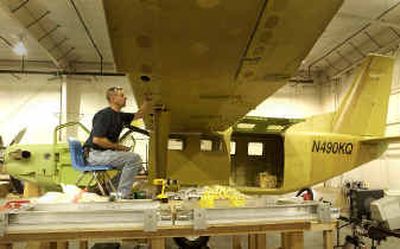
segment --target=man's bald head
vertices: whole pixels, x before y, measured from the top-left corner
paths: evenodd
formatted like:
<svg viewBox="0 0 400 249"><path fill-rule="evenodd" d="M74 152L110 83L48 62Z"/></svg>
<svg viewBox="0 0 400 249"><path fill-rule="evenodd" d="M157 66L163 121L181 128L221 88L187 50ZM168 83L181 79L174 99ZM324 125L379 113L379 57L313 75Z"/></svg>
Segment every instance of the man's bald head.
<svg viewBox="0 0 400 249"><path fill-rule="evenodd" d="M110 103L110 101L113 95L114 97L119 91L123 91L123 88L119 87L112 87L108 89L107 88L106 94L106 98Z"/></svg>
<svg viewBox="0 0 400 249"><path fill-rule="evenodd" d="M106 97L111 106L116 106L119 108L121 108L125 106L126 104L126 98L124 94L123 88L119 87L110 87L106 92Z"/></svg>

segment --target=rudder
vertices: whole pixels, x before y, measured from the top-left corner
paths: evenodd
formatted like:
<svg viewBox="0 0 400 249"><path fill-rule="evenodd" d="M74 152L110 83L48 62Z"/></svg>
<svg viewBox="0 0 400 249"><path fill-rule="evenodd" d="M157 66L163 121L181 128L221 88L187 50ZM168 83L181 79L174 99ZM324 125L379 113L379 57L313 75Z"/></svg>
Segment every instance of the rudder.
<svg viewBox="0 0 400 249"><path fill-rule="evenodd" d="M384 136L386 124L386 119L388 108L389 97L391 90L394 59L390 57L374 55L369 55L356 72L356 77L345 97L341 103L333 119L332 128L333 126L333 132L338 133L365 136Z"/></svg>

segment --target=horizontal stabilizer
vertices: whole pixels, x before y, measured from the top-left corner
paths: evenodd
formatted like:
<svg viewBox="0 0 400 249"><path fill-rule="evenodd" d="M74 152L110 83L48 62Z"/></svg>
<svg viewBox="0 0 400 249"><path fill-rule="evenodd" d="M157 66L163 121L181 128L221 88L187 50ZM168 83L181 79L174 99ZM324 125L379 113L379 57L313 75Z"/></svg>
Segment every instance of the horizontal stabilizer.
<svg viewBox="0 0 400 249"><path fill-rule="evenodd" d="M400 143L400 136L393 136L389 137L383 137L375 138L365 139L361 140L361 143L368 144L374 144L382 142L387 143Z"/></svg>

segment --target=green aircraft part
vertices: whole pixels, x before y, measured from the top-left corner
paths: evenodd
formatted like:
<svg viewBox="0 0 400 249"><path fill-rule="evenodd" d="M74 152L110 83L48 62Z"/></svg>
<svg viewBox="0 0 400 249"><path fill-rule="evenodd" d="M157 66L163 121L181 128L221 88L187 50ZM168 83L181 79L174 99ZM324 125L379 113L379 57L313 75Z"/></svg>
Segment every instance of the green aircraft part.
<svg viewBox="0 0 400 249"><path fill-rule="evenodd" d="M4 166L7 173L20 180L34 183L46 190L61 190L61 184L75 184L81 172L76 170L72 167L68 143L58 143L58 135L60 130L72 126L78 126L88 133L88 129L78 122L71 122L59 125L54 130L54 135L53 144L16 144L9 147L5 150L5 161ZM90 180L90 176L88 175L81 180L81 186L86 186ZM115 171L112 171L111 175L115 175Z"/></svg>
<svg viewBox="0 0 400 249"><path fill-rule="evenodd" d="M48 144L33 144L29 145L16 145L8 148L5 154L5 169L7 173L21 180L35 183L47 189L57 189L61 183L68 184L74 184L79 172L72 169L69 154L69 150L67 144L61 144L56 147L54 147ZM29 158L24 158L17 155L20 152L25 151L31 154Z"/></svg>

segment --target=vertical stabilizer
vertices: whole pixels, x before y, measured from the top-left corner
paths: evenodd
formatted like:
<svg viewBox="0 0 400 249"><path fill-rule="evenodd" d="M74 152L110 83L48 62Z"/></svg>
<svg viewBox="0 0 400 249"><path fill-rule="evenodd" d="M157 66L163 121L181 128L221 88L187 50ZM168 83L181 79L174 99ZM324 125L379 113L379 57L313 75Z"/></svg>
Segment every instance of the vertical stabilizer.
<svg viewBox="0 0 400 249"><path fill-rule="evenodd" d="M356 71L356 76L349 90L338 109L333 119L333 132L337 133L366 136L383 136L385 131L389 97L391 90L394 59L390 57L370 55Z"/></svg>

